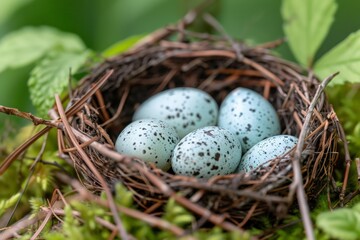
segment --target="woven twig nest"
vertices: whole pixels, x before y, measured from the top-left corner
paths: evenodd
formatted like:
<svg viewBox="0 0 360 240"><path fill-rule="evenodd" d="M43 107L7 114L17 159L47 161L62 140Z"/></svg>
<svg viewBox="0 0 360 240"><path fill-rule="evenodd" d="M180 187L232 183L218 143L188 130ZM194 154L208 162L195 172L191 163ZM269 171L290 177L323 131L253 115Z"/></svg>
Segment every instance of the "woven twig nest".
<svg viewBox="0 0 360 240"><path fill-rule="evenodd" d="M274 159L269 166L256 168L253 172L222 176L217 176L207 180L175 175L170 171L166 173L152 166L147 166L139 160L117 154L114 149L114 141L121 130L131 122L132 116L137 107L149 97L165 89L183 86L198 88L208 92L219 104L231 90L240 87L250 88L260 93L273 104L281 120L282 134L299 136L310 105L320 82L313 76L306 74L297 66L271 54L267 47L249 47L241 43L235 43L223 38L186 31L181 23L178 27L165 28L153 34L144 42L128 52L107 60L95 68L92 74L85 77L71 95L68 109L80 100L84 100L81 109L77 111L68 111L68 121L83 142L82 149L111 188L119 181L134 194L134 198L139 208L150 214L161 214L168 197L175 197L178 202L204 219L220 225L226 220L241 226L250 220L255 220L265 212L282 217L294 203L291 187L294 175L292 165L295 150L280 159ZM322 92L313 113L307 131L301 156L303 184L309 200L316 198L329 180L338 156L337 147L337 123L332 120L333 110ZM86 187L92 191L101 191L102 187L99 180L78 151L69 151L68 155L72 160ZM73 147L71 138L65 138L61 146Z"/></svg>

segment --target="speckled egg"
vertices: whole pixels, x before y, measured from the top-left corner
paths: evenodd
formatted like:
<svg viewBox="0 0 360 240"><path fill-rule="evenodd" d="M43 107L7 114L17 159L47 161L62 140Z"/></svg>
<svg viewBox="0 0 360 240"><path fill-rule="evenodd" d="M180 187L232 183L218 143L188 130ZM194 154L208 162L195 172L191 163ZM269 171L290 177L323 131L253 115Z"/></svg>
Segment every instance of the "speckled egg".
<svg viewBox="0 0 360 240"><path fill-rule="evenodd" d="M180 88L176 88L163 91L149 98L143 103L140 106L136 111L133 117L133 120L137 120L147 118L153 118L162 120L174 126L179 135L180 139L187 134L194 130L202 127L216 125L218 114L218 106L214 99L207 93L201 90L194 88L182 87Z"/></svg>
<svg viewBox="0 0 360 240"><path fill-rule="evenodd" d="M263 96L252 90L245 88L237 88L229 93L221 104L219 112L218 126L227 129L236 135L239 139L244 152L248 151L255 144L268 137L280 134L280 122L275 109Z"/></svg>
<svg viewBox="0 0 360 240"><path fill-rule="evenodd" d="M268 138L261 141L255 145L247 152L246 152L242 158L238 168L238 172L243 171L248 172L256 168L262 164L270 160L283 155L293 148L298 142L298 138L290 135L279 135L273 136Z"/></svg>
<svg viewBox="0 0 360 240"><path fill-rule="evenodd" d="M143 119L131 123L126 127L123 130L119 135L116 142L115 147L118 152L125 155L138 158L148 163L154 163L159 168L166 171L171 167L170 163L172 152L179 140L178 134L174 128L165 122L157 119Z"/></svg>
<svg viewBox="0 0 360 240"><path fill-rule="evenodd" d="M185 136L177 145L174 150L171 162L172 168L176 174L189 176L193 176L199 178L209 178L213 176L230 174L235 171L240 161L242 152L240 144L237 137L227 130L214 126L210 126L201 128L194 131Z"/></svg>

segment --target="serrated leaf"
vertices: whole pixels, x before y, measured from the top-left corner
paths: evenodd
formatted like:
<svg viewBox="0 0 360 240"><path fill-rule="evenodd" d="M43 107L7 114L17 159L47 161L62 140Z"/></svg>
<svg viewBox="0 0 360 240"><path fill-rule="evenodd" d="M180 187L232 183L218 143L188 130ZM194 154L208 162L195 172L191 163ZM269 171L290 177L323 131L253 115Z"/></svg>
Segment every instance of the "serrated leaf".
<svg viewBox="0 0 360 240"><path fill-rule="evenodd" d="M29 199L29 201L31 208L32 212L30 216L31 217L35 217L41 209L42 206L46 205L46 204L42 198L37 198L33 197Z"/></svg>
<svg viewBox="0 0 360 240"><path fill-rule="evenodd" d="M315 55L318 49L326 36L333 21L337 6L335 0L283 0L282 8L281 10L284 21L284 31L291 49L298 62L305 67L311 67L313 63Z"/></svg>
<svg viewBox="0 0 360 240"><path fill-rule="evenodd" d="M34 62L47 53L50 49L56 48L72 52L84 51L85 46L81 39L76 35L59 31L53 28L43 26L45 27L26 27L17 31L10 33L0 40L0 72L8 68L15 68L24 66Z"/></svg>
<svg viewBox="0 0 360 240"><path fill-rule="evenodd" d="M352 82L350 83L360 82L360 30L356 32L351 34L344 40L338 44L332 49L318 60L315 65L314 70L317 75L322 79L327 77L335 72L340 71L340 74L333 80L332 80L331 84L341 84L345 82Z"/></svg>
<svg viewBox="0 0 360 240"><path fill-rule="evenodd" d="M18 9L32 1L33 0L1 0L0 17L0 23L1 23L7 19L9 17Z"/></svg>
<svg viewBox="0 0 360 240"><path fill-rule="evenodd" d="M69 81L69 72L75 73L86 62L89 52L78 53L66 52L60 52L54 51L47 55L33 70L28 83L30 92L30 97L40 116L46 116L48 111L54 105L54 94L60 94L67 88Z"/></svg>
<svg viewBox="0 0 360 240"><path fill-rule="evenodd" d="M332 212L326 212L319 214L316 221L319 228L320 228L326 233L330 235L331 237L345 240L360 239L360 213L351 209L339 209Z"/></svg>
<svg viewBox="0 0 360 240"><path fill-rule="evenodd" d="M114 44L105 50L102 54L105 57L111 57L119 54L124 52L133 46L138 42L145 36L143 35L135 35L137 36L132 36L125 39L121 41Z"/></svg>

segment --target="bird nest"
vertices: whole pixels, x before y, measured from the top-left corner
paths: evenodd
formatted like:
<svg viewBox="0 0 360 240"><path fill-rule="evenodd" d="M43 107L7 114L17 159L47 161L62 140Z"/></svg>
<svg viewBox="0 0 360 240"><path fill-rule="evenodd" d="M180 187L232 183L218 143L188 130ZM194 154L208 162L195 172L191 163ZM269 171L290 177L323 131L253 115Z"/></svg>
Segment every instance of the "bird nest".
<svg viewBox="0 0 360 240"><path fill-rule="evenodd" d="M253 47L234 41L226 36L222 37L192 32L186 29L186 20L179 24L156 31L127 52L107 60L95 67L92 73L82 79L77 88L71 93L66 113L66 118L77 140L81 141L81 150L64 152L66 156L71 158L84 185L93 192L103 191L105 181L108 188L113 190L116 183L121 183L132 192L138 207L148 214L161 215L163 211L163 205L171 198L195 214L205 223L210 222L227 229L260 219L265 213L282 218L296 202L294 197L299 186L304 190L309 201L315 199L328 183L332 175L338 156L337 144L339 133L334 111L327 101L317 78L294 64L271 54L270 48L277 44L271 44ZM299 137L299 142L295 148L283 157L272 160L270 165L259 167L251 172L220 176L216 176L206 180L177 175L147 165L137 159L121 155L114 150L114 142L122 129L130 123L134 112L141 103L151 96L163 90L182 86L198 88L210 94L219 104L230 91L238 87L245 87L256 91L264 96L276 109L281 122L282 133ZM59 144L64 148L74 148L74 139L66 130Z"/></svg>

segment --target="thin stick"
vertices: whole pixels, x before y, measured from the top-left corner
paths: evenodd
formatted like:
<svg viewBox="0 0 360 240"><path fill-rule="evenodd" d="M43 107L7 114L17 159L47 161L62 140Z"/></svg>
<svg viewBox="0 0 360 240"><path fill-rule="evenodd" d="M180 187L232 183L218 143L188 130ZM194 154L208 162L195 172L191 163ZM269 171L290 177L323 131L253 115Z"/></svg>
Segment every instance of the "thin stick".
<svg viewBox="0 0 360 240"><path fill-rule="evenodd" d="M103 127L109 124L119 118L120 115L125 105L125 101L126 101L129 94L129 88L125 88L124 92L122 96L118 107L115 114L109 119L107 120L99 126Z"/></svg>
<svg viewBox="0 0 360 240"><path fill-rule="evenodd" d="M25 182L25 184L17 201L12 211L8 220L7 221L6 226L8 226L8 225L12 219L13 216L21 201L21 200L25 193L29 185L31 179L34 173L35 169L35 167L38 162L42 157L46 147L47 139L48 134L45 134L45 137L41 147L40 151L37 156L30 168L30 171Z"/></svg>
<svg viewBox="0 0 360 240"><path fill-rule="evenodd" d="M0 168L0 176L1 176L17 157L22 153L34 142L39 138L49 131L52 127L56 127L57 125L54 121L50 121L37 117L30 113L23 112L17 109L13 108L11 108L0 105L0 112L10 115L12 115L20 117L32 121L34 125L38 125L40 124L48 126L46 127L37 133L32 137L19 146L19 147L6 157L6 159L1 163Z"/></svg>
<svg viewBox="0 0 360 240"><path fill-rule="evenodd" d="M47 126L37 133L18 147L10 154L6 158L0 165L0 176L3 174L12 163L12 162L16 160L18 156L24 152L30 145L54 127L58 127L58 123L55 121L50 121L39 118L29 113L22 112L17 109L12 108L8 108L0 105L0 112L7 113L5 114L13 115L27 119L32 121L35 125L42 124ZM99 81L97 85L95 86L88 92L78 101L73 105L66 111L66 116L70 116L74 114L81 107L82 107L86 100L96 92L108 79L114 71L109 69Z"/></svg>
<svg viewBox="0 0 360 240"><path fill-rule="evenodd" d="M263 48L268 49L272 49L277 47L281 45L285 42L286 42L286 39L285 38L281 38L274 41L268 42L266 42L255 46L256 48L265 49Z"/></svg>
<svg viewBox="0 0 360 240"><path fill-rule="evenodd" d="M20 110L13 108L7 107L0 105L0 112L10 115L12 115L20 117L32 121L35 126L42 124L50 127L56 127L56 124L52 121L47 120L37 117L30 113L20 111Z"/></svg>
<svg viewBox="0 0 360 240"><path fill-rule="evenodd" d="M337 126L341 138L343 142L344 149L345 155L345 162L346 166L345 171L343 182L343 183L339 197L340 202L340 206L343 207L344 206L344 202L345 192L347 187L348 179L350 171L351 159L348 146L348 141L347 143L345 132L336 115L335 114L335 118L338 123Z"/></svg>
<svg viewBox="0 0 360 240"><path fill-rule="evenodd" d="M275 84L279 86L283 86L285 85L283 81L273 73L258 63L248 58L244 57L242 60L244 63L252 67L257 70L265 76L263 77L266 77L273 81L274 83ZM281 91L282 95L286 96L286 94L282 92Z"/></svg>
<svg viewBox="0 0 360 240"><path fill-rule="evenodd" d="M113 73L114 71L115 70L112 69L108 70L94 86L87 92L82 97L82 98L69 108L66 112L66 116L71 116L78 112L79 110L89 98L95 94L107 81Z"/></svg>
<svg viewBox="0 0 360 240"><path fill-rule="evenodd" d="M236 54L238 60L241 61L243 60L244 56L241 52L240 46L227 34L225 30L222 26L212 15L208 14L204 14L203 19L204 17L204 20L218 31L229 41Z"/></svg>
<svg viewBox="0 0 360 240"><path fill-rule="evenodd" d="M104 120L107 121L110 117L108 112L107 111L105 102L103 97L100 91L99 90L95 92L95 95L99 103L99 106L100 110L102 113L104 117Z"/></svg>
<svg viewBox="0 0 360 240"><path fill-rule="evenodd" d="M359 186L360 184L360 158L356 158L355 160L357 169L358 181Z"/></svg>
<svg viewBox="0 0 360 240"><path fill-rule="evenodd" d="M21 154L34 142L46 133L53 128L46 126L48 127L46 127L34 135L34 136L27 140L17 148L9 155L6 158L2 163L0 166L0 176L3 174L12 163L13 161L17 159L17 157Z"/></svg>
<svg viewBox="0 0 360 240"><path fill-rule="evenodd" d="M229 222L225 221L225 217L221 215L215 214L206 208L203 207L192 202L188 199L180 195L176 194L170 186L168 185L161 179L154 174L149 171L144 171L143 174L157 187L161 190L163 194L174 199L178 203L193 212L201 216L205 217L211 222L221 227L226 230L231 231L237 231L242 233L244 231L235 225Z"/></svg>
<svg viewBox="0 0 360 240"><path fill-rule="evenodd" d="M236 56L236 58L240 61L244 62L244 63L249 65L260 71L260 72L264 74L264 76L268 77L276 84L280 86L284 85L283 81L280 79L274 74L259 64L245 57L242 53L240 47L240 45L233 40L226 32L225 30L219 22L213 17L209 14L204 14L204 20L207 22L224 36L226 40L230 43L235 52Z"/></svg>
<svg viewBox="0 0 360 240"><path fill-rule="evenodd" d="M290 198L296 189L298 203L299 205L302 219L305 229L306 235L308 240L312 240L315 239L312 222L310 216L309 211L309 207L307 203L306 196L304 189L302 176L301 169L301 156L305 141L306 136L308 132L311 118L318 100L323 91L327 85L339 72L338 72L331 75L322 82L319 86L309 107L303 126L302 130L300 133L299 138L294 155L293 160L292 158L294 177L293 182L290 187Z"/></svg>
<svg viewBox="0 0 360 240"><path fill-rule="evenodd" d="M63 220L55 213L55 209L59 209L64 207L65 205L69 205L68 204L65 198L58 188L53 191L53 193L50 201L48 200L47 199L49 207L47 208L50 210L43 221L42 222L35 233L33 235L30 240L36 240L45 227L49 220L51 219L52 215L60 222L63 223Z"/></svg>
<svg viewBox="0 0 360 240"><path fill-rule="evenodd" d="M77 148L79 153L88 167L94 174L95 175L102 186L107 196L110 208L116 223L119 232L118 233L120 238L125 240L129 239L127 234L119 217L115 202L111 193L111 191L108 186L106 182L102 176L96 168L92 163L88 156L85 152L80 146L77 139L74 134L68 121L61 103L60 97L57 95L55 95L55 99L58 111L60 116L62 120L66 131L71 141Z"/></svg>
<svg viewBox="0 0 360 240"><path fill-rule="evenodd" d="M46 215L44 219L36 231L32 236L30 239L31 240L36 240L37 238L43 230L50 219L51 219L52 213L50 210Z"/></svg>
<svg viewBox="0 0 360 240"><path fill-rule="evenodd" d="M46 217L46 213L44 212L40 212L39 214L32 218L31 219L30 215L26 216L17 222L15 223L9 228L0 233L0 239L11 239L19 234L16 234L24 229L25 229L34 224L40 220L44 219Z"/></svg>
<svg viewBox="0 0 360 240"><path fill-rule="evenodd" d="M103 226L108 229L113 231L117 231L117 229L115 225L108 221L99 217L95 216L94 219L97 223ZM55 213L56 214L60 216L65 216L65 211L62 209L52 209L48 207L42 207L41 210L50 214L51 215ZM73 216L77 217L81 217L81 216L80 212L76 211L73 210L72 213Z"/></svg>
<svg viewBox="0 0 360 240"><path fill-rule="evenodd" d="M179 237L185 234L185 231L179 227L157 217L149 214L144 213L134 209L130 209L123 206L118 205L117 208L119 211L129 216L143 221L151 225L171 232L175 235ZM65 182L72 186L85 200L93 201L102 206L109 207L108 203L95 196L84 187L81 184L78 180L72 179L66 175L59 173L55 174L60 180Z"/></svg>

